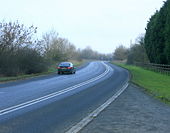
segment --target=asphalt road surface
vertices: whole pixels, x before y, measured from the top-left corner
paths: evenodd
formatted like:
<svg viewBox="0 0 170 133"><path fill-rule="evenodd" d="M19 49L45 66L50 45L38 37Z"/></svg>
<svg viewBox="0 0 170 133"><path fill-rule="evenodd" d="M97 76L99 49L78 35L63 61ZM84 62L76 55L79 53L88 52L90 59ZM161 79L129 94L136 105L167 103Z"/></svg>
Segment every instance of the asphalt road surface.
<svg viewBox="0 0 170 133"><path fill-rule="evenodd" d="M67 131L76 124L101 105L121 89L123 85L126 84L129 78L129 74L126 70L110 64L96 61L97 62L90 62L87 66L77 70L76 74L71 75L71 74L47 76L43 78L34 78L30 80L18 81L4 84L0 84L0 133L63 133Z"/></svg>
<svg viewBox="0 0 170 133"><path fill-rule="evenodd" d="M128 88L113 102L102 112L95 119L79 132L80 133L170 133L170 106L165 104L150 96L142 89L132 84L130 84Z"/></svg>

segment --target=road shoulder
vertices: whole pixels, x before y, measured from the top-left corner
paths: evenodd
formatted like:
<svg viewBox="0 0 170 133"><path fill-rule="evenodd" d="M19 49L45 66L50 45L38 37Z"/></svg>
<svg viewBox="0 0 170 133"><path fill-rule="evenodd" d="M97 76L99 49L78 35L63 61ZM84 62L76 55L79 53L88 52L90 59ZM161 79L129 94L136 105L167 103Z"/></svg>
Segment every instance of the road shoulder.
<svg viewBox="0 0 170 133"><path fill-rule="evenodd" d="M164 104L159 101L148 95L141 89L131 84L122 94L122 95L116 100L97 117L88 125L80 132L83 133L92 133L90 132L97 133L125 133L123 132L130 133L165 133L170 131L170 125L169 127L170 121L170 106Z"/></svg>

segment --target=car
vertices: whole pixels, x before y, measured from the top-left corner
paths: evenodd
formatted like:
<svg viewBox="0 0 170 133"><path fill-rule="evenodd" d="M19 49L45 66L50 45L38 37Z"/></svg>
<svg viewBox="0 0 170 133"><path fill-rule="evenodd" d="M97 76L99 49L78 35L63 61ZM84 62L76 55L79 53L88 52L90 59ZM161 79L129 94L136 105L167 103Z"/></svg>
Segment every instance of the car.
<svg viewBox="0 0 170 133"><path fill-rule="evenodd" d="M76 72L76 67L74 67L73 63L69 62L62 62L58 65L57 70L58 68L58 74L68 73L73 74L77 73Z"/></svg>

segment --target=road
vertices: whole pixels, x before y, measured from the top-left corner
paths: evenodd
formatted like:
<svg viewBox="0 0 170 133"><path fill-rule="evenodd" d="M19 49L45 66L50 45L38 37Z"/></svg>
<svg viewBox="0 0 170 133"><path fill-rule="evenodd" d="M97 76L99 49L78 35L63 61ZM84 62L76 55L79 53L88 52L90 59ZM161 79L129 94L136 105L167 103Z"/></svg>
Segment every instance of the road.
<svg viewBox="0 0 170 133"><path fill-rule="evenodd" d="M67 131L79 122L89 114L100 106L116 93L117 93L128 80L129 76L127 71L123 69L113 65L97 61L95 62L90 62L87 66L80 69L75 74L71 75L63 75L47 76L44 78L38 78L30 80L18 81L11 83L4 84L0 84L0 133L62 133Z"/></svg>
<svg viewBox="0 0 170 133"><path fill-rule="evenodd" d="M128 88L113 102L103 111L90 123L78 133L169 133L170 131L170 106L161 102L158 100L149 95L143 89L133 84L129 84Z"/></svg>

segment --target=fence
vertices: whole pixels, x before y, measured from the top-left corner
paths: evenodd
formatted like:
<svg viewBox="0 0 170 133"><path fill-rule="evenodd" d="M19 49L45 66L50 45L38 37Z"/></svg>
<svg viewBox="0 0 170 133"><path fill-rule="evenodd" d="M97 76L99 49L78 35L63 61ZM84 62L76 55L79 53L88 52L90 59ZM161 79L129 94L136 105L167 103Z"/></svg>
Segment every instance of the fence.
<svg viewBox="0 0 170 133"><path fill-rule="evenodd" d="M135 62L135 65L138 66L142 67L146 69L161 73L163 74L170 75L170 65L158 64L151 63L147 63Z"/></svg>

